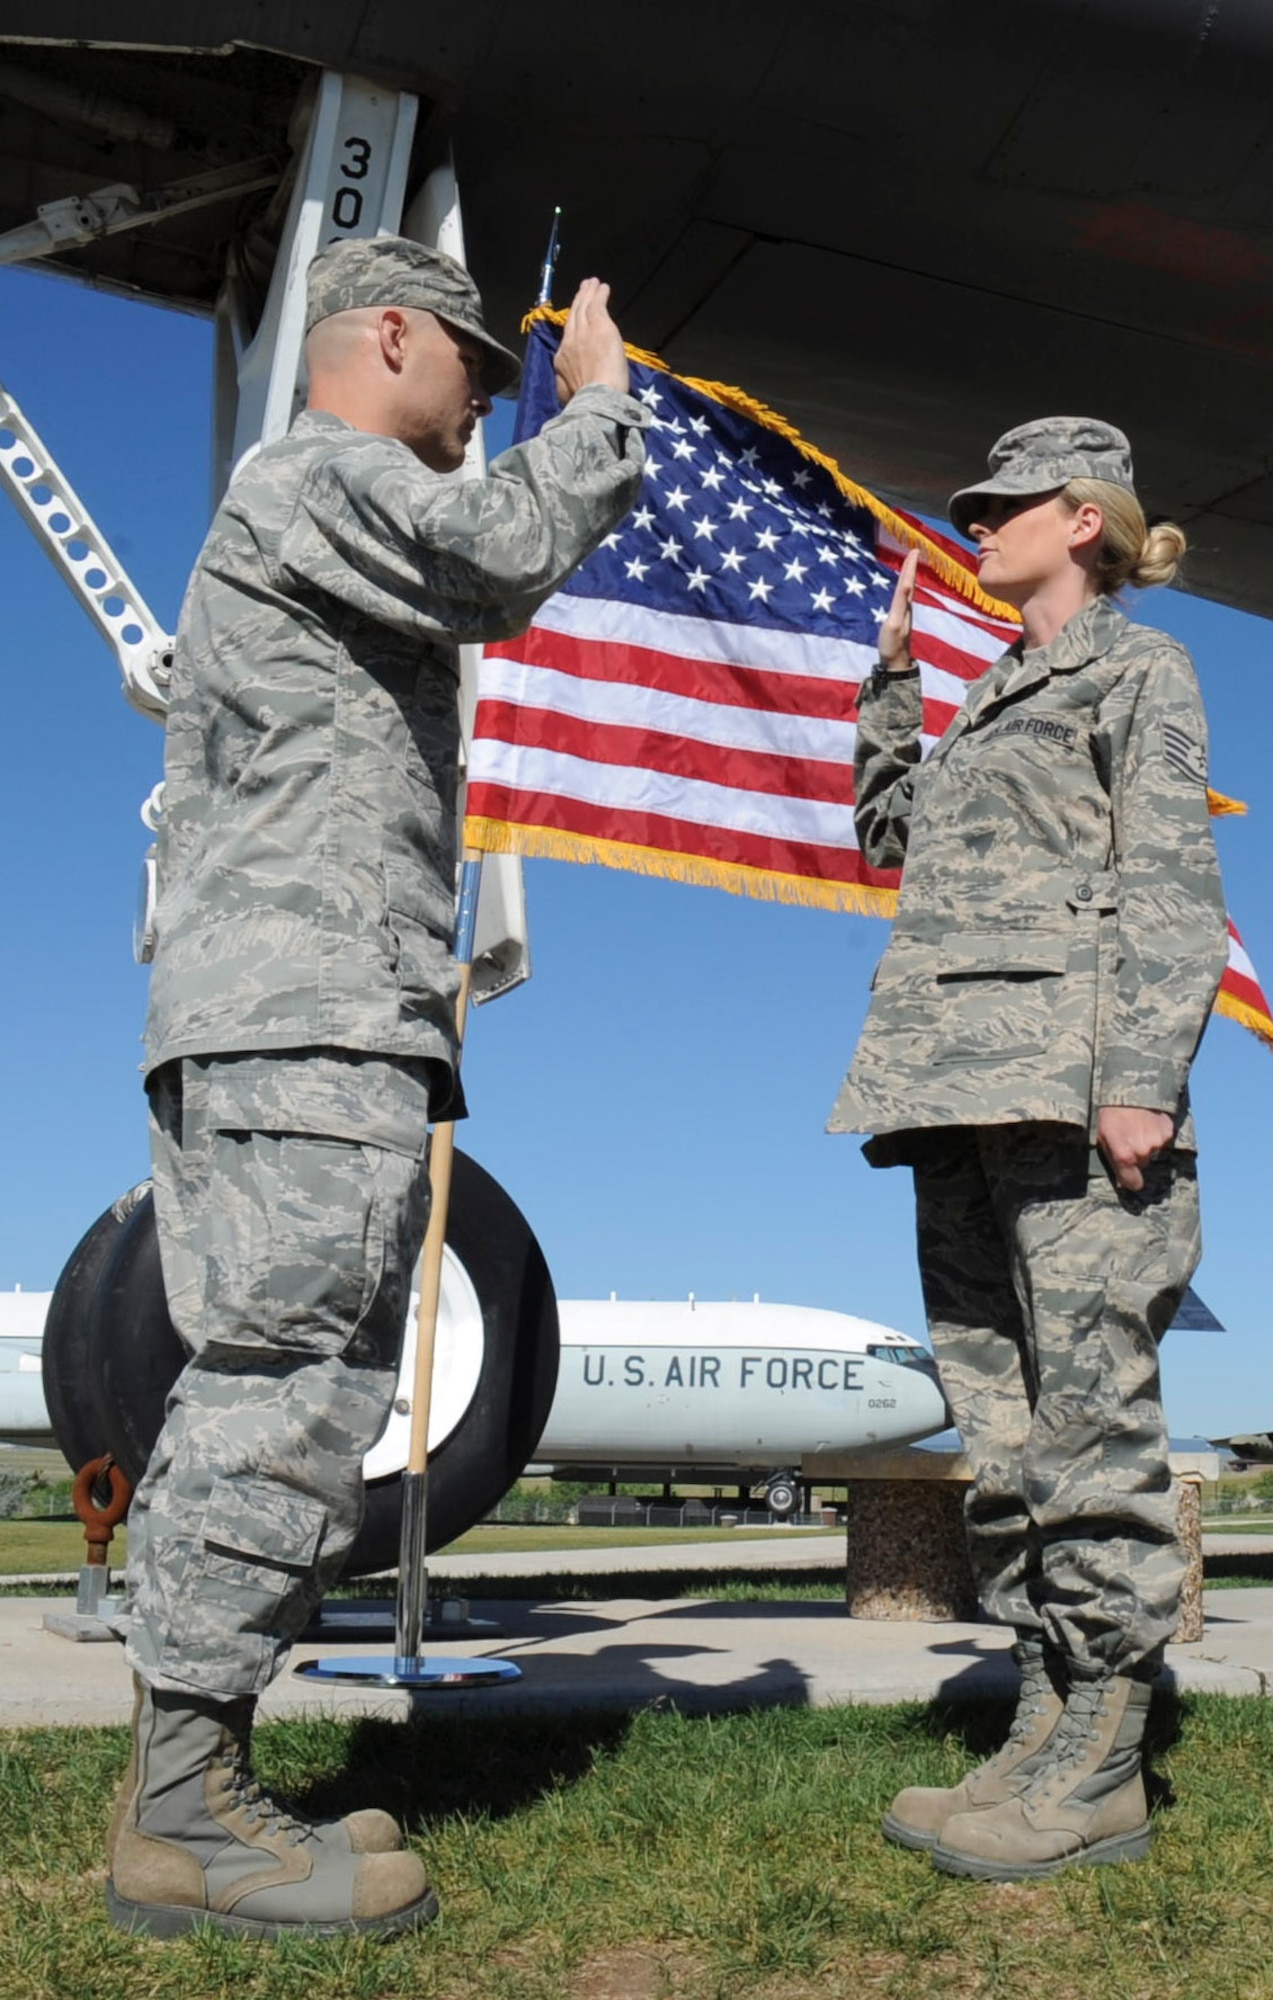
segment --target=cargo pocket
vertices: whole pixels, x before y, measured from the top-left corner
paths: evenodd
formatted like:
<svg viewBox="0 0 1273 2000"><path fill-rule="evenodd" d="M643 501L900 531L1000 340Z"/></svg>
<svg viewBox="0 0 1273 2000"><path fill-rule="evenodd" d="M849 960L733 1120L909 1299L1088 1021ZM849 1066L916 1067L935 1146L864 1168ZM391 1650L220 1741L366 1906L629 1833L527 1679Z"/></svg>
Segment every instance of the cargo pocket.
<svg viewBox="0 0 1273 2000"><path fill-rule="evenodd" d="M257 1190L263 1205L267 1249L258 1272L266 1334L271 1346L319 1357L340 1356L350 1348L381 1285L385 1259L385 1221L378 1180L378 1149L344 1141L291 1134L252 1134L257 1160Z"/></svg>
<svg viewBox="0 0 1273 2000"><path fill-rule="evenodd" d="M248 1680L255 1689L263 1688L272 1676L280 1647L291 1639L309 1609L313 1578L329 1517L322 1503L271 1479L221 1477L214 1481L204 1516L183 1572L163 1670L192 1685L223 1689L229 1671L238 1686Z"/></svg>
<svg viewBox="0 0 1273 2000"><path fill-rule="evenodd" d="M991 935L955 934L945 936L935 974L937 990L937 1020L933 1054L935 1062L1001 1062L1040 1052L1052 1043L1056 1030L1056 1009L1069 959L1069 939L1020 933Z"/></svg>
<svg viewBox="0 0 1273 2000"><path fill-rule="evenodd" d="M205 1227L207 1266L202 1352L224 1358L241 1350L295 1360L340 1357L354 1340L381 1283L385 1256L385 1223L378 1176L379 1150L342 1140L267 1131L219 1131L213 1136L220 1170Z"/></svg>

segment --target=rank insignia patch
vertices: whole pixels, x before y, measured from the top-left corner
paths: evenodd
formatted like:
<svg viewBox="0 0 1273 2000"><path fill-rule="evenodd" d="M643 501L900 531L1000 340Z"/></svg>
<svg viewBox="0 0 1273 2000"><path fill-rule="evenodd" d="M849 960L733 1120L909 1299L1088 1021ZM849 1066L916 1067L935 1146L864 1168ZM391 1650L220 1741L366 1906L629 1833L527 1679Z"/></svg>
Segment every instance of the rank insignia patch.
<svg viewBox="0 0 1273 2000"><path fill-rule="evenodd" d="M1204 785L1207 780L1207 763L1205 749L1184 728L1170 721L1162 723L1162 739L1165 758L1186 776Z"/></svg>

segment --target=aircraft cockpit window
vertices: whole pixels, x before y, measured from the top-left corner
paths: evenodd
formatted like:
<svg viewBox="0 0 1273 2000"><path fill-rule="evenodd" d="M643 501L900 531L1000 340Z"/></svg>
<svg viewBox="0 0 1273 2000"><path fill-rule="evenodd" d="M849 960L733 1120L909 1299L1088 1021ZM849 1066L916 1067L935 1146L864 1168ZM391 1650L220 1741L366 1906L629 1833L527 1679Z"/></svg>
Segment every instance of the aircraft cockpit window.
<svg viewBox="0 0 1273 2000"><path fill-rule="evenodd" d="M880 1361L903 1367L917 1368L931 1373L933 1363L931 1355L923 1348L891 1344L867 1345L866 1353L871 1357Z"/></svg>

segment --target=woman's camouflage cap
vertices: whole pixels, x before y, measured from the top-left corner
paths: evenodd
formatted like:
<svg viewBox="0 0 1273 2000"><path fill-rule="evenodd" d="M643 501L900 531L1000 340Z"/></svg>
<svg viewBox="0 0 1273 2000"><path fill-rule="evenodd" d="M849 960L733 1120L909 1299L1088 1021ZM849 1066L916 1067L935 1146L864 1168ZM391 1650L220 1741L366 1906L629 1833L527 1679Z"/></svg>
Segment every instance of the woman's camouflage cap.
<svg viewBox="0 0 1273 2000"><path fill-rule="evenodd" d="M948 516L959 533L967 536L981 498L990 495L1018 497L1058 490L1074 478L1092 478L1134 491L1133 470L1129 441L1122 431L1100 420L1082 417L1053 417L1022 424L1000 437L989 453L987 478L953 494L948 504Z"/></svg>
<svg viewBox="0 0 1273 2000"><path fill-rule="evenodd" d="M336 313L359 308L392 306L425 310L479 342L485 351L482 381L491 395L513 391L521 374L519 360L485 331L480 293L465 268L446 253L402 237L342 238L319 252L308 266L306 333L322 320Z"/></svg>

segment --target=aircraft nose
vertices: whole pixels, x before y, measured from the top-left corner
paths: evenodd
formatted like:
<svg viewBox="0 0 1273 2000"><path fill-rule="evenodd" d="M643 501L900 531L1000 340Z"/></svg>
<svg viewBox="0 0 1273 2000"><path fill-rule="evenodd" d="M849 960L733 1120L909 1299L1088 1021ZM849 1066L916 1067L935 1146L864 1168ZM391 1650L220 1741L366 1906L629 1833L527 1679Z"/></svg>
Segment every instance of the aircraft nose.
<svg viewBox="0 0 1273 2000"><path fill-rule="evenodd" d="M952 1426L954 1421L945 1398L936 1364L932 1356L922 1351L908 1356L908 1366L901 1372L905 1384L906 1412L914 1427L910 1433L912 1437L927 1436Z"/></svg>

